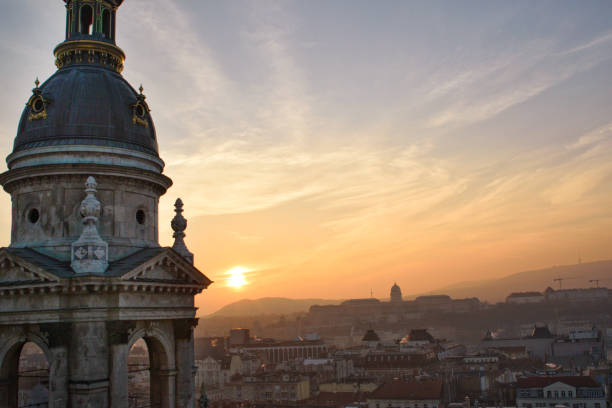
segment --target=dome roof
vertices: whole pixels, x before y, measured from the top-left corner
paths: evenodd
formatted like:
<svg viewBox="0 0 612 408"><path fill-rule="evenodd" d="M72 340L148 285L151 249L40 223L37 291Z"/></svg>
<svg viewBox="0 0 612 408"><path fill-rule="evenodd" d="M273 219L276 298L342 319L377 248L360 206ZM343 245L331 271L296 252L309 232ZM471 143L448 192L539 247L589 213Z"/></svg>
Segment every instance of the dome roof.
<svg viewBox="0 0 612 408"><path fill-rule="evenodd" d="M122 148L146 153L158 157L158 151L155 130L144 95L138 94L120 74L104 67L84 65L72 65L60 69L41 86L36 88L21 117L14 145L13 153L31 148L73 145L87 145Z"/></svg>
<svg viewBox="0 0 612 408"><path fill-rule="evenodd" d="M433 343L435 339L430 335L426 329L412 329L409 334L409 335L405 337L406 341L423 341Z"/></svg>
<svg viewBox="0 0 612 408"><path fill-rule="evenodd" d="M390 298L391 302L401 302L402 300L402 293L400 287L395 282L390 291Z"/></svg>
<svg viewBox="0 0 612 408"><path fill-rule="evenodd" d="M380 341L380 339L376 332L372 329L368 329L363 338L362 339L363 342L376 342Z"/></svg>

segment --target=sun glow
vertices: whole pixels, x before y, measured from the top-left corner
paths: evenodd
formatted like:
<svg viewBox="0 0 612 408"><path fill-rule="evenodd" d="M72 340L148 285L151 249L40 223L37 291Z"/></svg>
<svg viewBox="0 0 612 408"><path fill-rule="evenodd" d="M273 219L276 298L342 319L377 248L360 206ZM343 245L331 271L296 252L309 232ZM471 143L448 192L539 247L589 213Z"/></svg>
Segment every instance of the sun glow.
<svg viewBox="0 0 612 408"><path fill-rule="evenodd" d="M248 284L248 283L245 277L246 273L250 272L250 270L241 266L237 266L225 272L225 275L229 275L227 279L227 287L240 288Z"/></svg>

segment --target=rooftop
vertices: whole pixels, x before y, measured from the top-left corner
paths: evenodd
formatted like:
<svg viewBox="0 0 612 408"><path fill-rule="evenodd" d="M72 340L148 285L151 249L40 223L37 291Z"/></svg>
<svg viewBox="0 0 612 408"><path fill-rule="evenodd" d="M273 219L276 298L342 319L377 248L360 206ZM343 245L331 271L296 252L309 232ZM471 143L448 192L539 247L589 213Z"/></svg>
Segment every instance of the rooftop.
<svg viewBox="0 0 612 408"><path fill-rule="evenodd" d="M517 388L541 388L559 382L575 387L589 387L598 388L602 386L591 377L587 376L569 376L563 377L545 376L543 377L538 377L520 378L517 382Z"/></svg>
<svg viewBox="0 0 612 408"><path fill-rule="evenodd" d="M367 399L398 400L439 400L442 396L442 382L437 380L424 381L420 382L415 381L407 382L397 379L385 383L378 387Z"/></svg>

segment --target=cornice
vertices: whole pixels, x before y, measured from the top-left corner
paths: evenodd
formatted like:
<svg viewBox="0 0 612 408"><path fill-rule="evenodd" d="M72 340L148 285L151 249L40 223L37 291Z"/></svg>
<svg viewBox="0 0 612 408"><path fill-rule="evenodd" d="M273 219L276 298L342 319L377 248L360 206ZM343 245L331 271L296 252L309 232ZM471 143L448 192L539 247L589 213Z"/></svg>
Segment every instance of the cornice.
<svg viewBox="0 0 612 408"><path fill-rule="evenodd" d="M0 297L13 296L48 295L84 295L93 294L124 293L184 295L194 296L202 292L207 285L166 282L161 281L155 282L134 280L132 281L123 281L102 277L88 277L86 278L77 278L63 279L59 282L26 281L22 282L6 282L0 283Z"/></svg>
<svg viewBox="0 0 612 408"><path fill-rule="evenodd" d="M49 164L38 166L31 166L13 169L0 174L0 183L9 194L17 183L32 182L52 182L54 178L77 177L81 178L86 176L105 177L115 177L119 178L123 181L144 182L156 186L163 195L172 184L172 180L168 177L162 174L147 170L133 168L116 165L103 165L82 163L84 164Z"/></svg>

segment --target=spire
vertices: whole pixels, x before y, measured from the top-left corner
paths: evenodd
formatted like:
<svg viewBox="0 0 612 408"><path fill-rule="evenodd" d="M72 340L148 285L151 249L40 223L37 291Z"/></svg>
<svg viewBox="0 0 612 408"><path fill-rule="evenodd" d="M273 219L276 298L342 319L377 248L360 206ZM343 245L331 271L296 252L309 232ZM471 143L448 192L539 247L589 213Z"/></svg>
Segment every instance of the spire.
<svg viewBox="0 0 612 408"><path fill-rule="evenodd" d="M178 198L175 203L175 211L176 215L171 222L171 226L174 232L173 237L176 238L172 248L191 263L193 264L194 260L193 254L188 250L183 239L187 235L183 232L187 229L187 220L182 216L183 208L183 204L182 199Z"/></svg>
<svg viewBox="0 0 612 408"><path fill-rule="evenodd" d="M89 176L85 184L85 189L86 195L85 199L81 202L80 213L83 218L84 227L79 239L72 244L71 259L71 268L78 274L90 273L91 274L103 274L108 266L108 244L102 240L97 229L97 225L101 211L101 205L95 196L97 189L97 183L94 177Z"/></svg>

